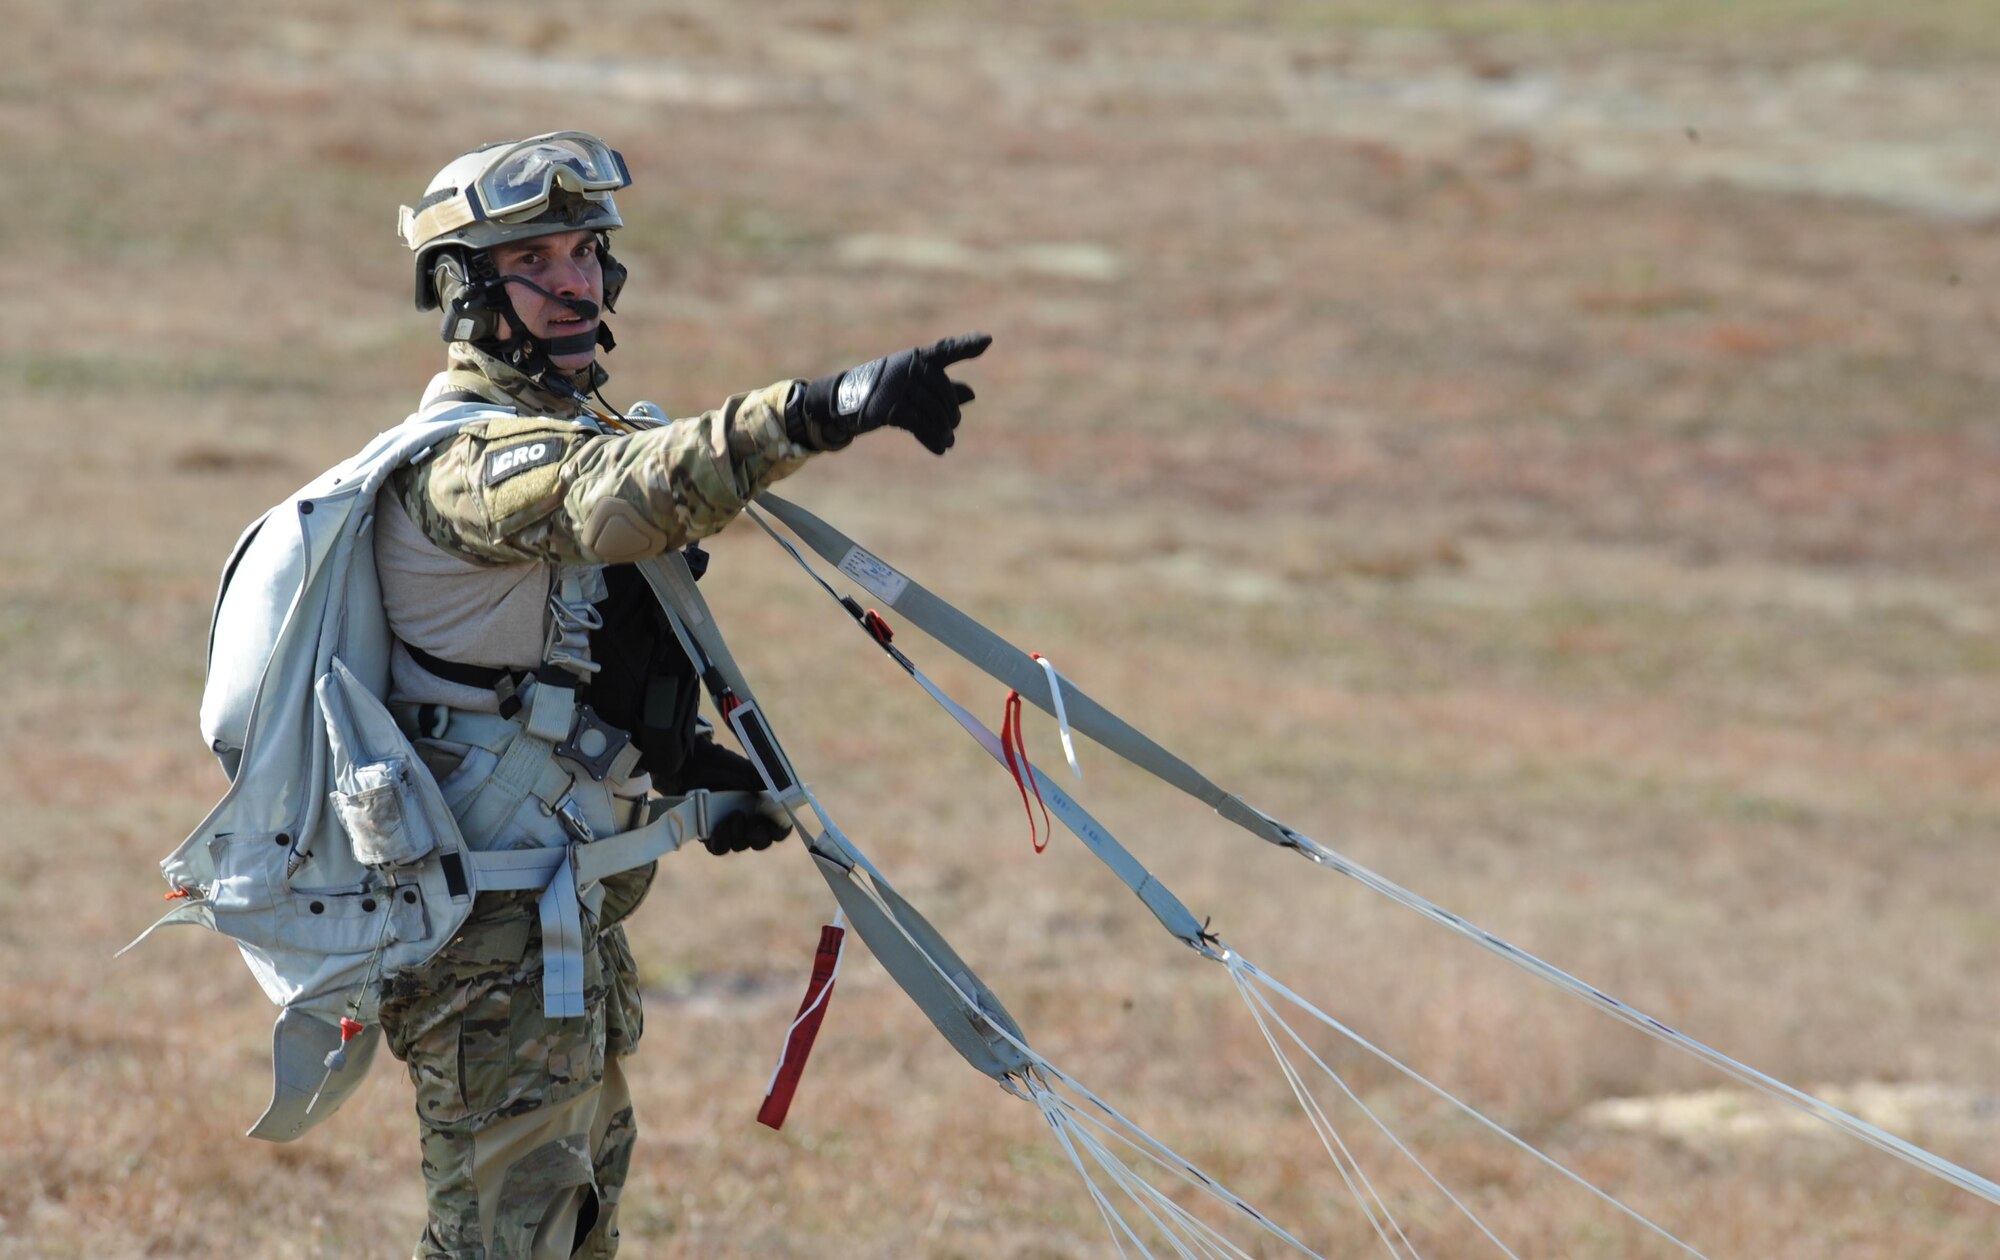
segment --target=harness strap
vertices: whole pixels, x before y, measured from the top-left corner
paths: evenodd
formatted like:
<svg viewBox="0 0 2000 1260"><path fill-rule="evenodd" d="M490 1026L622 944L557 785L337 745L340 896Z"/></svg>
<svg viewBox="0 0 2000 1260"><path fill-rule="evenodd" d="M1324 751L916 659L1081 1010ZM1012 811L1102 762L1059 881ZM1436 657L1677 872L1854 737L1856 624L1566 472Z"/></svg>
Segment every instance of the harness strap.
<svg viewBox="0 0 2000 1260"><path fill-rule="evenodd" d="M544 680L537 683L528 702L528 715L523 728L525 733L553 745L567 737L573 724L576 709L574 684L565 685Z"/></svg>
<svg viewBox="0 0 2000 1260"><path fill-rule="evenodd" d="M528 784L524 791L504 795L481 788L482 794L491 796L491 804L476 804L477 820L469 809L462 829L472 829L476 823L488 823L487 834L504 824L528 793L553 810L573 786L572 778L551 760L539 767L534 764L540 753L531 734L520 752L513 752L524 734L522 723L491 714L426 703L399 702L388 706L400 726L412 739L429 738L481 749L501 759L510 785ZM624 779L637 769L640 755L636 746L628 743L609 760L607 776ZM547 752L553 754L559 745L551 744Z"/></svg>
<svg viewBox="0 0 2000 1260"><path fill-rule="evenodd" d="M684 797L660 797L649 802L653 817L641 827L569 848L550 847L466 853L466 859L475 872L480 891L543 890L566 859L571 862L577 884L585 885L656 860L690 842L705 839L719 819L756 808L760 793L695 791Z"/></svg>
<svg viewBox="0 0 2000 1260"><path fill-rule="evenodd" d="M1031 784L1046 813L1052 813L1126 885L1170 932L1192 947L1203 948L1207 935L1204 924L1109 831L1028 759L1023 749L1017 754L1020 693L1010 693L1007 720L998 736L938 686L861 611L858 604L839 595L792 544L776 532L752 507L747 514L770 535L829 596L840 602L885 653L931 696L994 760L1009 769L1025 801ZM1047 840L1037 839L1038 853Z"/></svg>
<svg viewBox="0 0 2000 1260"><path fill-rule="evenodd" d="M570 844L519 849L472 851L465 854L480 891L537 890L543 950L543 1006L548 1018L579 1018L585 1014L583 953L585 936L580 889L612 874L642 866L679 847L691 833L705 837L710 824L706 792L653 812L646 825L597 842L572 794L577 779L557 761L557 740L567 740L576 711L573 689L540 680L529 694L526 714L512 719L424 704L396 703L391 712L405 732L471 745L496 756L495 765L462 810L461 832L501 838L531 794L546 812L559 817ZM636 766L638 751L628 745L611 764L623 775Z"/></svg>
<svg viewBox="0 0 2000 1260"><path fill-rule="evenodd" d="M530 670L478 665L446 660L404 640L403 645L414 661L426 671L445 681L482 690L495 690L503 680L512 679L518 685L534 672Z"/></svg>
<svg viewBox="0 0 2000 1260"><path fill-rule="evenodd" d="M517 724L512 739L506 744L490 777L477 791L461 819L461 831L470 836L493 836L508 824L523 801L531 794L548 810L554 810L570 790L572 779L554 760L554 742L539 738Z"/></svg>
<svg viewBox="0 0 2000 1260"><path fill-rule="evenodd" d="M758 762L768 790L784 804L804 844L855 929L892 976L951 1045L978 1070L1000 1081L1030 1066L1021 1031L998 998L847 838L789 766L681 557L664 554L634 564L659 598L675 635L707 682L734 703L731 724L748 750L759 741L772 750L772 759ZM818 819L817 829L805 819L806 812Z"/></svg>
<svg viewBox="0 0 2000 1260"><path fill-rule="evenodd" d="M387 706L401 727L412 739L431 738L483 749L497 756L503 753L519 729L519 723L494 714L458 709L431 703L396 702Z"/></svg>
<svg viewBox="0 0 2000 1260"><path fill-rule="evenodd" d="M544 1013L547 1018L581 1018L586 1012L583 978L584 932L572 859L575 843L557 850L561 859L538 900L543 949Z"/></svg>
<svg viewBox="0 0 2000 1260"><path fill-rule="evenodd" d="M609 876L646 865L694 840L707 838L717 818L756 807L757 794L746 792L712 793L701 789L682 798L657 798L651 819L644 826L599 840L553 847L466 853L481 891L541 890L538 906L543 946L544 1014L551 1018L579 1018L585 1014L583 949L584 938L579 889Z"/></svg>
<svg viewBox="0 0 2000 1260"><path fill-rule="evenodd" d="M503 755L521 727L519 723L490 713L455 709L431 703L398 702L389 706L403 730L413 739L426 737L483 749L497 756ZM622 779L629 777L638 767L640 754L636 746L627 742L608 762L607 777Z"/></svg>

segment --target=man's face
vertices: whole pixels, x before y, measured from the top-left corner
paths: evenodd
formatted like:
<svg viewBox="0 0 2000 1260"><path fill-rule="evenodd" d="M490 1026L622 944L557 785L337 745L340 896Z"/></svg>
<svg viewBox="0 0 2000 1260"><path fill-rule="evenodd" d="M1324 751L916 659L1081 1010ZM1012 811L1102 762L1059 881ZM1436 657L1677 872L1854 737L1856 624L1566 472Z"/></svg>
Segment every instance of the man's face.
<svg viewBox="0 0 2000 1260"><path fill-rule="evenodd" d="M494 246L490 252L499 274L520 276L558 296L589 301L601 308L603 304L603 278L595 233L588 230L575 230ZM509 285L506 290L522 323L538 340L595 331L598 319L581 320L573 310L522 285ZM565 372L577 372L594 361L596 351L593 345L575 354L551 355L549 360ZM511 338L512 328L502 324L501 339Z"/></svg>

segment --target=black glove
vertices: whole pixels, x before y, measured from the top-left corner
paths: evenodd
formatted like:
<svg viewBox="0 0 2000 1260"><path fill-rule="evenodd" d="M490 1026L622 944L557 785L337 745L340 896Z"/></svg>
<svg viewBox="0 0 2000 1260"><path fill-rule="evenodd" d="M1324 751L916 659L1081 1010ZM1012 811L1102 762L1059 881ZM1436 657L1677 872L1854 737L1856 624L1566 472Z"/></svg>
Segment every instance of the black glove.
<svg viewBox="0 0 2000 1260"><path fill-rule="evenodd" d="M781 822L760 810L752 809L727 815L714 823L710 835L703 840L711 854L722 855L750 850L761 851L790 835L792 828L788 822Z"/></svg>
<svg viewBox="0 0 2000 1260"><path fill-rule="evenodd" d="M986 333L968 333L871 361L844 372L816 379L793 391L785 412L788 435L809 449L823 451L844 448L856 435L888 425L911 431L926 448L941 456L953 443L962 405L975 399L973 389L946 376L946 366L981 355L993 339Z"/></svg>
<svg viewBox="0 0 2000 1260"><path fill-rule="evenodd" d="M766 789L761 776L749 759L715 743L712 739L694 741L674 785L683 793L697 788L713 790L761 792ZM734 813L717 820L704 842L710 852L719 855L747 850L763 850L792 833L791 825L776 811L753 809Z"/></svg>

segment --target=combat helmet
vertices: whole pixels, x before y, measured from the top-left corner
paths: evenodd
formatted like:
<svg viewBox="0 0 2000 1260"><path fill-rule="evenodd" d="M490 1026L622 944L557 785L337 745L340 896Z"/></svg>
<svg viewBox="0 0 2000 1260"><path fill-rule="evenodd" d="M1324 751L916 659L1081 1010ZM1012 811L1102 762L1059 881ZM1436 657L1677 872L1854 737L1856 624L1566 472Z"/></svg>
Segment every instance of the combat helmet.
<svg viewBox="0 0 2000 1260"><path fill-rule="evenodd" d="M576 353L594 344L610 350L614 340L601 321L594 332L535 343L514 311L506 286L519 283L555 297L523 278L500 276L489 251L500 244L586 228L597 234L606 310L613 310L628 272L608 252L608 233L623 225L612 194L632 182L622 155L588 132L557 131L524 139L486 144L459 156L437 173L416 205L399 207L399 235L415 256L415 303L418 310L441 309L440 336L446 342L466 342L498 354L503 320L515 334L503 357L530 371L546 366L547 354ZM598 312L586 301L557 298L589 319Z"/></svg>

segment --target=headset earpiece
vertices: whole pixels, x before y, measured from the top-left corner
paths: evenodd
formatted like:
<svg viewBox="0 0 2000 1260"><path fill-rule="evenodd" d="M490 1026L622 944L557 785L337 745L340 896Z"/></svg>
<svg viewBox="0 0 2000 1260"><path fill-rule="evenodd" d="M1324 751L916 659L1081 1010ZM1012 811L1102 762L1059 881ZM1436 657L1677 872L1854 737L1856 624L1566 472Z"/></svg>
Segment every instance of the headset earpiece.
<svg viewBox="0 0 2000 1260"><path fill-rule="evenodd" d="M606 312L615 312L615 305L628 276L627 268L613 257L609 248L609 233L600 231L597 235L597 254L601 272L604 298L603 307Z"/></svg>
<svg viewBox="0 0 2000 1260"><path fill-rule="evenodd" d="M442 308L440 335L444 341L484 342L498 337L502 316L491 304L490 285L475 281L468 271L491 270L490 262L483 269L477 264L484 259L484 251L469 264L463 250L447 249L437 253L431 273L431 295L435 304Z"/></svg>

